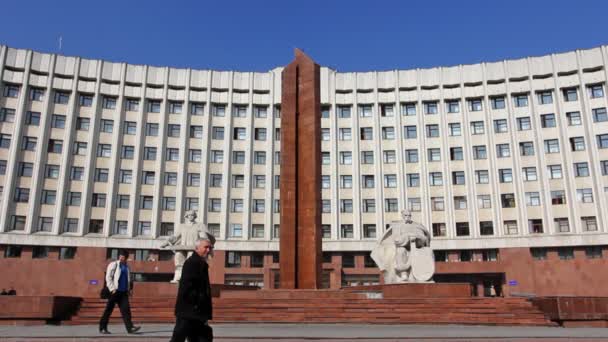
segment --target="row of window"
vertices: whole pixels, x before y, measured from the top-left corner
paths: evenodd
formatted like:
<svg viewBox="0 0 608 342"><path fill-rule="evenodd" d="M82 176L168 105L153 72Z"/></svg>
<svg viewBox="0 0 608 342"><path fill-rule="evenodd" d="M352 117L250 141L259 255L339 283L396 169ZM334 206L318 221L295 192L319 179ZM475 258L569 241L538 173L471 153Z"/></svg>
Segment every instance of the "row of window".
<svg viewBox="0 0 608 342"><path fill-rule="evenodd" d="M101 107L105 109L117 109L118 96L113 96L101 95ZM56 104L68 104L71 94L70 92L55 90L53 92L53 102ZM43 101L45 96L46 90L42 88L34 87L29 87L29 101ZM5 84L3 92L3 97L18 98L21 86L14 84ZM124 111L138 112L140 109L140 99L134 98L126 98L124 102ZM162 108L162 100L146 99L146 111L150 113L160 113ZM92 107L94 100L94 94L78 93L78 103L80 107ZM167 101L168 113L173 114L183 114L184 101ZM234 104L232 107L232 113L233 117L246 117L248 110L248 105L240 104ZM253 105L253 113L256 118L266 118L268 114L268 105ZM190 115L204 115L204 103L200 102L190 102ZM212 109L212 115L221 117L225 116L227 104L213 104ZM280 111L277 106L275 109L275 117L280 117Z"/></svg>
<svg viewBox="0 0 608 342"><path fill-rule="evenodd" d="M475 135L485 134L485 121L470 121L470 134ZM426 138L437 138L441 137L439 124L426 124L425 128ZM403 139L418 139L417 125L405 125L403 128ZM593 114L594 122L604 122L608 121L608 114L605 107L593 109ZM395 127L389 126L381 127L382 140L392 140L396 139L396 134ZM508 124L506 119L498 119L494 121L494 133L499 134L508 132ZM541 117L541 124L543 128L547 128L556 127L556 119L554 114L546 114ZM521 117L517 119L518 130L522 131L531 130L532 125L529 117ZM348 141L352 140L352 128L345 127L337 129L339 133L338 138L342 141ZM449 136L462 136L462 123L448 123ZM374 140L373 127L360 127L360 140ZM582 125L580 112L569 112L569 122L572 122L571 126ZM322 141L331 141L330 128L321 128L321 137Z"/></svg>
<svg viewBox="0 0 608 342"><path fill-rule="evenodd" d="M32 246L32 259L39 259L48 258L50 253L54 251L58 251L58 259L63 260L74 259L77 249L76 247L60 247L38 246ZM4 251L4 258L20 258L23 252L24 246L18 245L6 245Z"/></svg>
<svg viewBox="0 0 608 342"><path fill-rule="evenodd" d="M443 101L445 106L445 112L449 114L461 113L461 101L457 99L449 99ZM579 96L579 92L577 87L562 88L563 102L569 102L578 101ZM511 95L514 107L528 107L530 95L528 92ZM552 90L543 90L537 92L537 104L540 105L552 104L554 95ZM595 99L604 97L604 84L587 85L588 94L589 98ZM415 116L417 113L417 102L405 102L400 104L402 116ZM423 101L423 113L429 115L439 114L439 101ZM506 96L490 96L490 105L493 110L506 109ZM467 99L468 109L469 112L483 111L483 99L480 97ZM336 115L340 118L351 118L352 105L338 105L336 109ZM360 117L373 117L373 104L358 104L358 113ZM379 105L380 116L385 117L391 117L395 115L394 105L383 103ZM327 106L322 106L322 118L330 118L331 107Z"/></svg>
<svg viewBox="0 0 608 342"><path fill-rule="evenodd" d="M572 228L570 220L566 217L558 217L553 219L553 230L557 233L570 233ZM543 234L547 232L542 219L529 219L527 223L527 234ZM598 224L596 216L584 216L579 219L584 232L598 232ZM150 221L138 221L133 235L153 237L153 228ZM244 238L243 224L239 223L231 223L227 225L226 238ZM110 235L129 235L129 222L124 220L117 220L111 228ZM478 232L482 236L492 236L496 234L495 226L493 221L480 221L477 226ZM34 232L52 232L53 217L39 217ZM78 218L65 218L59 233L78 233ZM338 233L339 239L355 239L355 228L353 224L340 224ZM469 222L455 222L455 237L470 237L472 227ZM376 224L363 224L359 235L365 239L374 239L378 237ZM263 239L266 235L266 229L264 224L251 224L248 238ZM521 233L516 220L504 220L503 225L503 235L516 235ZM440 222L435 222L430 225L433 237L447 237L448 231L446 223ZM104 220L91 219L84 233L97 234L103 233ZM14 215L11 218L11 231L25 231L26 216ZM158 236L172 236L174 232L174 222L161 222ZM322 238L330 239L332 235L332 226L324 223L321 228ZM220 236L220 223L208 223L208 229L213 235ZM272 239L279 239L279 224L274 224L270 233Z"/></svg>

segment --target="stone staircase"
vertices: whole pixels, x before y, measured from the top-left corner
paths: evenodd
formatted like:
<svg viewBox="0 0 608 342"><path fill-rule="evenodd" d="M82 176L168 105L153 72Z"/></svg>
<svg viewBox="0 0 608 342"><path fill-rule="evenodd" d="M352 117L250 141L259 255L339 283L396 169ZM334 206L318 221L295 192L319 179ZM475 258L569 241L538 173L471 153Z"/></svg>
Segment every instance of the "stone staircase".
<svg viewBox="0 0 608 342"><path fill-rule="evenodd" d="M213 299L214 310L212 323L232 323L236 322L251 323L354 323L399 324L446 324L542 326L551 326L555 325L537 308L524 298L484 298L468 297L446 298L375 298L368 294L338 291L281 291L228 291ZM133 319L136 324L149 323L171 323L175 321L173 311L175 299L171 297L140 298L136 297L130 299ZM95 298L85 298L82 302L77 314L63 324L97 324L105 306L105 301ZM121 323L120 313L117 306L111 318L111 323Z"/></svg>

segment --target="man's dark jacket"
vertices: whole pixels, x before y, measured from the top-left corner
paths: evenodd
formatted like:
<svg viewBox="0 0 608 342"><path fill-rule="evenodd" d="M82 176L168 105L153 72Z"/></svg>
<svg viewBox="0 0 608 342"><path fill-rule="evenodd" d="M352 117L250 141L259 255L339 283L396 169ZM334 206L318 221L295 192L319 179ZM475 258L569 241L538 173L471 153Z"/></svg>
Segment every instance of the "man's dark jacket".
<svg viewBox="0 0 608 342"><path fill-rule="evenodd" d="M181 279L180 279L175 311L176 317L187 319L193 319L203 321L212 320L212 306L211 291L208 272L208 265L206 261L195 252L186 260L183 266Z"/></svg>

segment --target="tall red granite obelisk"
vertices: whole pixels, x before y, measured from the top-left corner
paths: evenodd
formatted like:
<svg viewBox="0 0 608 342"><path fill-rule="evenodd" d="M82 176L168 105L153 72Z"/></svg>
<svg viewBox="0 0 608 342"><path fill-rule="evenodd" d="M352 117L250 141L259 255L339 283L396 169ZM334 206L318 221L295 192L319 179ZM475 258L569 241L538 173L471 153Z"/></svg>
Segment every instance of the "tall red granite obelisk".
<svg viewBox="0 0 608 342"><path fill-rule="evenodd" d="M321 287L322 257L321 220L321 154L320 101L320 67L308 56L296 48L294 61L283 69L282 76L281 132L280 221L280 287L286 289L316 289Z"/></svg>

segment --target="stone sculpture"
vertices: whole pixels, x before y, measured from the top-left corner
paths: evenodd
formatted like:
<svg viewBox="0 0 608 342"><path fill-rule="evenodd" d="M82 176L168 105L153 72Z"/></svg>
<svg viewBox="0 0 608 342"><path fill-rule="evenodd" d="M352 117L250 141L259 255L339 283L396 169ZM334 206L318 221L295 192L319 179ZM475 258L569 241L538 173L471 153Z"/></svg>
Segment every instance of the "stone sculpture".
<svg viewBox="0 0 608 342"><path fill-rule="evenodd" d="M431 236L429 232L423 225L413 222L411 218L411 214L407 209L402 212L403 221L396 221L392 222L380 241L374 248L371 253L372 258L383 273L385 284L421 282L430 282L434 273L434 257L432 249L430 248Z"/></svg>
<svg viewBox="0 0 608 342"><path fill-rule="evenodd" d="M193 210L187 211L184 217L186 223L179 224L176 231L175 235L170 238L160 247L174 251L174 257L175 271L173 280L171 280L172 283L176 283L180 281L183 265L186 259L193 253L197 239L204 236L208 237L214 244L215 240L212 234L209 233L205 224L196 222L197 215L196 211Z"/></svg>

